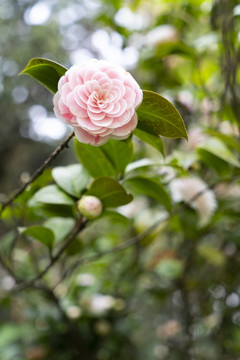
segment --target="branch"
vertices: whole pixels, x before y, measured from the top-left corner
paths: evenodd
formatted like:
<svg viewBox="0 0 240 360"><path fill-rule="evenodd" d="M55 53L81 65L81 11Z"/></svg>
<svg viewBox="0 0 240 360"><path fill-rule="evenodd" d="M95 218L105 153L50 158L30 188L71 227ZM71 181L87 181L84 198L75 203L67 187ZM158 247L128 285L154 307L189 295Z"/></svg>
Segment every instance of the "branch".
<svg viewBox="0 0 240 360"><path fill-rule="evenodd" d="M107 251L95 254L86 258L82 258L78 259L74 264L63 273L60 279L54 287L54 288L64 280L68 276L79 266L84 265L99 259L104 256L116 253L141 242L144 238L157 228L159 225L168 220L175 215L185 207L188 205L184 203L180 203L171 213L167 213L162 219L157 221L143 232L132 238ZM71 243L79 232L84 229L88 221L83 221L80 217L79 221L63 245L59 250L55 256L53 256L50 262L45 269L33 278L29 280L25 281L22 279L18 279L17 283L18 285L16 290L21 290L34 285L36 281L41 279L55 263L61 256L66 249ZM218 184L213 184L200 191L193 196L188 202L188 204L194 201L210 189L212 189ZM6 270L10 273L11 269L6 269L6 266L4 266ZM16 278L12 271L12 276ZM238 174L235 178L239 178ZM229 180L232 181L232 179Z"/></svg>
<svg viewBox="0 0 240 360"><path fill-rule="evenodd" d="M0 211L0 215L4 208L10 205L27 187L30 184L38 177L49 164L49 163L53 161L62 150L66 147L67 147L68 143L74 135L74 131L53 151L50 155L43 163L34 173L29 180L24 184L17 190L14 193L7 201L3 203Z"/></svg>
<svg viewBox="0 0 240 360"><path fill-rule="evenodd" d="M85 265L98 259L104 256L113 254L126 249L127 248L139 243L140 242L148 235L153 231L161 224L165 221L167 221L171 216L175 215L175 211L170 214L168 213L163 219L159 220L152 225L143 232L132 238L120 244L112 249L102 252L96 254L88 257L86 258L81 258L79 259L70 267L62 274L61 278L58 282L54 287L54 288L58 286L61 282L75 270L78 266Z"/></svg>
<svg viewBox="0 0 240 360"><path fill-rule="evenodd" d="M29 280L25 281L22 280L18 281L16 288L14 289L15 291L20 290L22 290L35 284L36 281L41 279L53 266L59 259L67 248L72 242L76 236L80 231L84 229L88 221L89 220L82 220L82 218L79 218L79 219L76 224L76 225L71 233L68 237L66 241L58 251L52 258L48 265L38 274L33 278Z"/></svg>
<svg viewBox="0 0 240 360"><path fill-rule="evenodd" d="M161 224L169 219L175 215L181 210L187 206L187 204L190 204L195 201L206 192L213 188L218 184L212 184L211 186L207 187L193 195L193 197L186 203L182 203L178 206L170 213L166 214L166 216L160 220L157 221L143 232L132 238L117 246L112 249L90 256L86 258L80 258L69 268L64 272L55 287L60 283L67 277L79 266L84 265L99 259L104 256L112 254L123 250L140 242L153 231Z"/></svg>

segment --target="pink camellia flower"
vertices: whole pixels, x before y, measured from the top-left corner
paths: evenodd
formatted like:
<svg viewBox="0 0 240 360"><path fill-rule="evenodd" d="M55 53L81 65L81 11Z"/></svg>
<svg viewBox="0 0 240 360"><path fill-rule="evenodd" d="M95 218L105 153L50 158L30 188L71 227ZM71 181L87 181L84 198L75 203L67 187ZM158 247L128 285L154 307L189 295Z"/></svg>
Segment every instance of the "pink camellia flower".
<svg viewBox="0 0 240 360"><path fill-rule="evenodd" d="M120 66L112 64L106 61L93 59L81 64L72 66L60 79L58 85L58 90L53 99L54 105L54 110L56 117L73 126L77 139L81 142L97 146L104 144L110 139L126 139L137 125L137 115L135 111L142 101L143 94L138 84L131 75Z"/></svg>

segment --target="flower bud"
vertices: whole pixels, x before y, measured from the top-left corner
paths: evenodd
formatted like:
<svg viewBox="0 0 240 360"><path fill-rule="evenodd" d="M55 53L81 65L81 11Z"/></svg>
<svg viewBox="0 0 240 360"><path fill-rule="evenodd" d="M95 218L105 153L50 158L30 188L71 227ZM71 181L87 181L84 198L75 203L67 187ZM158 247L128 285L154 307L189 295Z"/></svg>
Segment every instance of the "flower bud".
<svg viewBox="0 0 240 360"><path fill-rule="evenodd" d="M84 196L78 201L77 206L80 213L88 219L91 220L97 218L102 212L103 208L102 203L97 197L88 195L90 196Z"/></svg>

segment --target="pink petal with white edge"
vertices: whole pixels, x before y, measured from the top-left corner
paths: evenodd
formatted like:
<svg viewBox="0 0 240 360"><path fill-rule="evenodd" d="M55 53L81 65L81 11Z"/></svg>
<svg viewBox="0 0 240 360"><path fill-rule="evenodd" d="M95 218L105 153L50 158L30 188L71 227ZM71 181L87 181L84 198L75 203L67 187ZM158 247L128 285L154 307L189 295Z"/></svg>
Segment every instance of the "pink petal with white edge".
<svg viewBox="0 0 240 360"><path fill-rule="evenodd" d="M102 113L102 111L101 108L100 110L98 106L94 106L88 105L89 110L94 113Z"/></svg>
<svg viewBox="0 0 240 360"><path fill-rule="evenodd" d="M73 90L75 100L79 105L80 106L84 109L87 109L87 101L83 101L81 97L80 98L80 93L84 92L83 86L77 86L74 90L74 92Z"/></svg>
<svg viewBox="0 0 240 360"><path fill-rule="evenodd" d="M113 122L113 118L107 117L107 115L104 119L100 120L95 120L91 118L91 120L95 125L103 127L109 127L110 129L110 126Z"/></svg>
<svg viewBox="0 0 240 360"><path fill-rule="evenodd" d="M87 102L89 98L90 97L86 94L85 89L85 85L81 85L83 86L78 86L75 92L75 88L74 90L74 94L77 101L78 101L78 97L83 103L87 103Z"/></svg>
<svg viewBox="0 0 240 360"><path fill-rule="evenodd" d="M113 79L112 81L113 87L117 87L121 92L121 96L123 96L125 93L125 85L124 87L123 82L117 79Z"/></svg>
<svg viewBox="0 0 240 360"><path fill-rule="evenodd" d="M60 120L64 122L64 123L77 124L76 118L70 113L67 107L63 104L58 92L54 95L53 101L54 103L54 110L53 108L56 117Z"/></svg>
<svg viewBox="0 0 240 360"><path fill-rule="evenodd" d="M134 108L132 108L130 109L125 111L121 116L117 117L113 117L113 121L111 125L109 125L109 129L110 128L114 129L119 128L123 126L129 122L130 122L132 117L134 113Z"/></svg>
<svg viewBox="0 0 240 360"><path fill-rule="evenodd" d="M88 132L93 135L98 135L98 134L102 136L104 136L112 134L112 130L107 128L102 127L101 130L95 131L92 130ZM83 127L82 127L84 130L88 130L86 129Z"/></svg>
<svg viewBox="0 0 240 360"><path fill-rule="evenodd" d="M84 118L88 117L87 111L79 106L79 105L76 101L73 92L71 92L67 97L66 102L70 110L76 117L80 117Z"/></svg>
<svg viewBox="0 0 240 360"><path fill-rule="evenodd" d="M102 137L98 135L95 136L90 134L81 128L79 127L74 126L74 130L76 138L82 143L88 144L96 146L100 146L107 142L108 141L110 137L108 136L104 136Z"/></svg>
<svg viewBox="0 0 240 360"><path fill-rule="evenodd" d="M125 99L121 99L117 102L119 103L116 103L116 107L119 106L119 110L116 112L111 112L111 115L115 118L117 118L123 115L124 111L125 113L127 109L127 101Z"/></svg>
<svg viewBox="0 0 240 360"><path fill-rule="evenodd" d="M127 139L130 135L131 133L128 134L123 136L111 135L111 139L116 140L123 140Z"/></svg>
<svg viewBox="0 0 240 360"><path fill-rule="evenodd" d="M103 112L99 113L91 112L89 108L87 110L88 115L91 120L92 121L97 122L95 121L103 120L105 118L105 114Z"/></svg>
<svg viewBox="0 0 240 360"><path fill-rule="evenodd" d="M125 125L116 129L112 132L112 136L117 136L117 137L121 136L125 136L130 135L131 132L136 128L137 124L137 120L138 120L136 112L135 112L130 121Z"/></svg>
<svg viewBox="0 0 240 360"><path fill-rule="evenodd" d="M58 90L61 90L62 86L66 83L68 82L67 79L66 73L65 75L61 77L58 83Z"/></svg>
<svg viewBox="0 0 240 360"><path fill-rule="evenodd" d="M109 78L114 79L118 79L122 81L123 77L123 74L121 73L116 69L112 68L113 69L108 69L106 70L106 74L107 74Z"/></svg>
<svg viewBox="0 0 240 360"><path fill-rule="evenodd" d="M124 98L127 103L127 109L128 109L134 106L135 100L136 98L136 94L130 87L126 86L126 91L123 98Z"/></svg>
<svg viewBox="0 0 240 360"><path fill-rule="evenodd" d="M136 97L134 105L135 109L137 109L140 105L142 103L143 97L143 92L139 87L139 90L138 88L136 92L135 90Z"/></svg>
<svg viewBox="0 0 240 360"><path fill-rule="evenodd" d="M88 118L76 118L77 123L78 125L86 130L93 131L98 131L102 129L102 127L100 126L98 126L91 122L91 121L88 116Z"/></svg>
<svg viewBox="0 0 240 360"><path fill-rule="evenodd" d="M61 93L60 91L61 98L64 104L67 105L67 99L66 101L68 94L69 94L73 91L71 89L69 83L65 83L61 88Z"/></svg>

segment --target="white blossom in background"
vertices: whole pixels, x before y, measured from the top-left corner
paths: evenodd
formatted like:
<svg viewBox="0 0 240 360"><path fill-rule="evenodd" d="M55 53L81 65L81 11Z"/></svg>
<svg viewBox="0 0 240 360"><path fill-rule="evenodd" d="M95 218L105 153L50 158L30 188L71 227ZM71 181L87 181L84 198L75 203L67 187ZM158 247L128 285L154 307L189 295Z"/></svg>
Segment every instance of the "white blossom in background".
<svg viewBox="0 0 240 360"><path fill-rule="evenodd" d="M115 303L115 299L112 296L108 295L99 294L94 294L90 300L89 305L89 307L90 311L95 314L102 314L114 307Z"/></svg>
<svg viewBox="0 0 240 360"><path fill-rule="evenodd" d="M239 130L237 124L231 122L226 120L227 121L220 122L219 125L219 130L224 134L232 136L239 136Z"/></svg>
<svg viewBox="0 0 240 360"><path fill-rule="evenodd" d="M165 24L167 25L161 25L152 29L146 36L146 44L152 46L156 46L165 43L174 42L178 40L179 40L179 35L177 29L171 25Z"/></svg>
<svg viewBox="0 0 240 360"><path fill-rule="evenodd" d="M132 12L130 8L126 7L123 7L119 9L114 18L115 22L119 25L125 27L130 30L134 31L135 30L141 30L145 28L149 25L150 19L147 13L145 12Z"/></svg>
<svg viewBox="0 0 240 360"><path fill-rule="evenodd" d="M228 198L237 200L235 199L238 199L239 201L240 193L240 185L238 184L233 184L221 183L216 185L215 191L217 196L218 197L222 199L226 199Z"/></svg>
<svg viewBox="0 0 240 360"><path fill-rule="evenodd" d="M188 141L183 143L183 149L186 151L192 151L196 149L199 146L203 144L207 141L208 137L203 131L200 127L195 127L191 129L190 129L188 133Z"/></svg>
<svg viewBox="0 0 240 360"><path fill-rule="evenodd" d="M197 211L199 218L199 226L203 226L207 225L211 218L217 206L215 195L213 191L209 189L206 183L202 180L196 177L191 177L187 178L176 179L170 183L170 188L172 195L172 197L175 202L179 202L183 201ZM199 194L199 196L196 195Z"/></svg>
<svg viewBox="0 0 240 360"><path fill-rule="evenodd" d="M89 273L81 273L83 274L79 274L76 279L78 284L78 285L86 287L89 286L93 285L95 283L95 279L94 275L93 275Z"/></svg>
<svg viewBox="0 0 240 360"><path fill-rule="evenodd" d="M66 312L69 318L76 319L80 317L82 313L82 309L81 311L80 307L73 305L69 306L66 310Z"/></svg>

